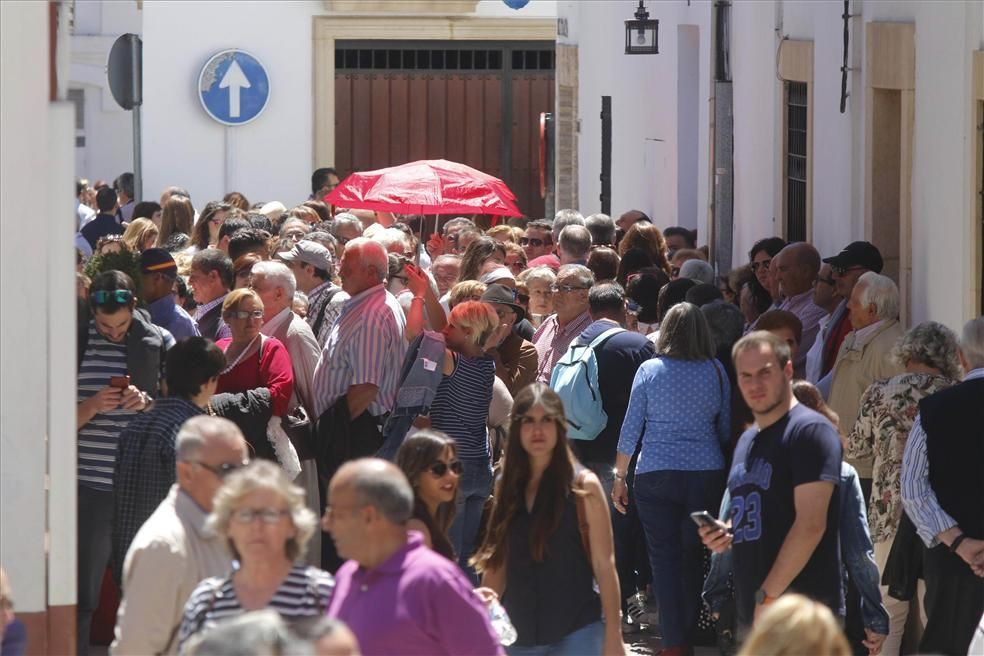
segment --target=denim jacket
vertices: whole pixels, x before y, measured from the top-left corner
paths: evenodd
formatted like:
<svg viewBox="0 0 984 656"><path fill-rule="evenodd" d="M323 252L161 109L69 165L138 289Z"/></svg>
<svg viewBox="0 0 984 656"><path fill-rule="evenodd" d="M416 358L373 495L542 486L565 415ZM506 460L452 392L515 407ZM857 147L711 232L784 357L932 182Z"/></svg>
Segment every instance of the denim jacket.
<svg viewBox="0 0 984 656"><path fill-rule="evenodd" d="M424 331L410 344L402 366L399 386L395 403L383 429L384 444L376 454L379 458L393 460L415 418L428 412L442 378L446 348L443 334L432 331Z"/></svg>
<svg viewBox="0 0 984 656"><path fill-rule="evenodd" d="M842 562L861 595L861 614L864 627L886 636L889 630L889 616L882 602L879 584L879 572L874 558L873 545L870 537L863 496L856 470L850 464L842 463L840 477L840 545ZM729 550L719 554L712 554L711 567L704 585L702 596L711 613L718 613L730 596L728 584L732 568L732 556ZM730 494L725 491L718 517L727 517L730 511Z"/></svg>

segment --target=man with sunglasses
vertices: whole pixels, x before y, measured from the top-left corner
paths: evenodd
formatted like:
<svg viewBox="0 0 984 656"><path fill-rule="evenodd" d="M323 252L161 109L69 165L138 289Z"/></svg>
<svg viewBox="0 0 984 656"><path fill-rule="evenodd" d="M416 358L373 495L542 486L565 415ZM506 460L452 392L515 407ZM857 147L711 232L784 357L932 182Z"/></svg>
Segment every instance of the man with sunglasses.
<svg viewBox="0 0 984 656"><path fill-rule="evenodd" d="M823 259L823 262L830 265L835 292L842 300L832 315L822 353L821 378L826 376L833 369L840 347L848 333L852 330L847 304L856 283L863 274L869 271L881 273L883 266L883 260L879 250L872 244L866 241L856 241L851 243L835 256Z"/></svg>
<svg viewBox="0 0 984 656"><path fill-rule="evenodd" d="M78 438L78 552L77 653L84 655L88 652L90 625L93 613L98 605L103 573L110 561L114 506L114 488L113 469L120 436L137 414L147 409L160 390L166 350L173 344L173 337L164 330L152 324L145 312L135 309L134 284L131 278L120 271L111 270L96 275L92 282L87 310L80 313L78 329L77 420Z"/></svg>
<svg viewBox="0 0 984 656"><path fill-rule="evenodd" d="M520 244L526 254L528 263L541 256L549 255L552 251L553 247L553 241L551 235L551 227L549 223L545 221L532 221L527 225L524 235L520 240Z"/></svg>
<svg viewBox="0 0 984 656"><path fill-rule="evenodd" d="M213 505L213 499L225 476L246 464L248 454L246 442L238 427L227 419L202 415L188 419L181 427L174 441L171 454L177 476L166 497L140 528L128 550L123 568L123 599L118 611L114 641L110 649L111 654L156 654L175 653L177 630L181 623L185 602L202 579L227 574L232 565L227 546L221 537L205 530L205 521ZM215 377L205 386L214 389Z"/></svg>

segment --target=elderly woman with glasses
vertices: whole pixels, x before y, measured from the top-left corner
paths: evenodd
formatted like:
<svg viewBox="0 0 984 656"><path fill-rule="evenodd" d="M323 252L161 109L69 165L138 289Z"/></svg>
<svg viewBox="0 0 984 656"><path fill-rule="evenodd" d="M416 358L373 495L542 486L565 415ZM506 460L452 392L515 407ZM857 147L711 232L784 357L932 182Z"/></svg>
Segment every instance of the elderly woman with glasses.
<svg viewBox="0 0 984 656"><path fill-rule="evenodd" d="M846 441L845 457L860 459L873 457L872 488L867 516L879 572L883 573L902 518L903 510L901 499L901 468L906 443L923 398L956 384L962 376L956 333L940 323L929 321L916 326L898 340L891 354L892 359L905 369L903 373L871 384L861 397L859 415ZM889 634L882 652L888 654L898 653L909 610L909 602L897 600L888 595L888 586L882 586L881 593L890 617Z"/></svg>
<svg viewBox="0 0 984 656"><path fill-rule="evenodd" d="M285 346L278 339L260 334L260 328L263 324L264 306L258 294L250 288L234 289L224 298L221 316L232 332L232 337L220 339L215 344L225 352L227 365L219 377L217 393L235 393L256 392L262 388L269 394L269 418L254 411L248 426L244 424L244 417L228 417L240 425L257 457L279 461L293 478L300 471L296 453L280 427L280 420L286 415L294 387L294 380L291 359ZM265 425L265 430L258 431L267 439L258 438L254 425L259 422Z"/></svg>
<svg viewBox="0 0 984 656"><path fill-rule="evenodd" d="M305 506L303 490L290 483L283 471L268 461L255 461L247 466L228 475L215 497L212 512L205 526L227 540L230 551L238 564L229 575L204 579L189 597L178 634L179 652L190 637L210 629L222 620L248 612L268 608L276 611L289 623L325 614L334 586L332 575L301 563L307 544L317 527L317 517Z"/></svg>

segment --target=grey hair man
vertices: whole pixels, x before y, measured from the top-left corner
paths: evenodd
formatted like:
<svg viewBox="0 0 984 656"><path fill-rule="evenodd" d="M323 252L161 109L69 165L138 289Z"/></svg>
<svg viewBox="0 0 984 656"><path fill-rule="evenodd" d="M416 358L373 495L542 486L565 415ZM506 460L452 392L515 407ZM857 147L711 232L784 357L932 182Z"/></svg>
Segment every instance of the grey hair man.
<svg viewBox="0 0 984 656"><path fill-rule="evenodd" d="M292 310L294 293L296 289L294 274L283 262L265 261L254 264L251 271L250 286L260 297L264 306L264 322L260 330L263 335L277 339L286 347L291 361L293 376L293 390L288 405L288 414L293 415L300 405L309 418L315 415L315 402L314 376L322 351L310 325ZM302 470L294 482L306 490L306 504L317 515L320 510L320 497L315 453L309 441L297 440L295 444ZM320 533L315 532L307 554L310 565L320 566Z"/></svg>
<svg viewBox="0 0 984 656"><path fill-rule="evenodd" d="M715 279L714 269L708 262L698 259L691 259L685 261L680 267L679 274L679 278L695 280L698 284L713 284Z"/></svg>
<svg viewBox="0 0 984 656"><path fill-rule="evenodd" d="M580 212L572 209L563 209L556 212L552 226L552 238L554 243L558 243L560 238L560 234L567 226L574 225L585 226L585 221Z"/></svg>
<svg viewBox="0 0 984 656"><path fill-rule="evenodd" d="M202 579L227 573L231 566L231 558L224 540L205 531L205 521L212 507L213 498L226 474L244 465L248 456L246 441L237 426L229 420L202 415L188 419L179 431L175 442L177 482L157 509L138 531L126 555L123 572L123 599L119 608L111 654L161 654L176 653L176 634L181 622L185 602Z"/></svg>
<svg viewBox="0 0 984 656"><path fill-rule="evenodd" d="M279 258L284 261L294 276L297 289L308 295L308 313L306 319L311 327L320 348L324 346L333 318L329 316L329 307L335 296L341 292L341 288L331 280L335 266L334 260L328 248L319 243L304 238L295 244L289 252L277 254Z"/></svg>
<svg viewBox="0 0 984 656"><path fill-rule="evenodd" d="M331 536L340 555L348 560L337 570L335 590L326 615L345 622L357 637L361 648L366 654L407 653L445 653L500 654L501 648L489 623L487 611L458 566L427 548L420 532L407 530L407 522L413 514L414 493L404 474L393 463L373 458L353 460L341 466L330 482L323 527Z"/></svg>
<svg viewBox="0 0 984 656"><path fill-rule="evenodd" d="M967 653L984 608L984 497L984 403L984 315L965 323L959 343L960 358L966 372L963 382L925 398L919 404L919 414L906 441L901 474L901 488L904 507L928 549L924 558L927 624L918 651L928 653Z"/></svg>
<svg viewBox="0 0 984 656"><path fill-rule="evenodd" d="M356 215L347 212L343 212L336 215L330 228L332 236L334 236L340 245L344 247L346 243L361 236L363 231L362 223Z"/></svg>
<svg viewBox="0 0 984 656"><path fill-rule="evenodd" d="M591 234L592 242L593 246L613 246L615 241L615 235L616 229L614 221L609 215L601 213L597 213L589 216L585 219L585 226Z"/></svg>
<svg viewBox="0 0 984 656"><path fill-rule="evenodd" d="M461 259L458 255L444 254L435 258L431 266L431 270L439 291L439 297L446 295L454 285L457 280L460 268Z"/></svg>
<svg viewBox="0 0 984 656"><path fill-rule="evenodd" d="M399 371L406 348L404 313L394 296L387 291L384 284L388 271L387 254L380 244L365 238L359 238L347 243L340 269L343 290L351 297L332 326L314 377L315 399L315 415L319 416L344 397L350 419L355 420L366 412L378 419L391 410L396 397Z"/></svg>
<svg viewBox="0 0 984 656"><path fill-rule="evenodd" d="M275 610L267 608L248 612L221 622L212 629L203 632L191 638L185 646L185 652L200 656L225 656L229 654L236 654L242 656L264 656L270 654L297 656L315 655L313 649L301 639L293 635L280 613Z"/></svg>
<svg viewBox="0 0 984 656"><path fill-rule="evenodd" d="M561 267L557 273L556 282L551 286L554 314L547 318L535 332L532 340L538 355L537 382L549 383L553 368L568 349L570 345L591 323L588 298L590 289L594 283L593 273L585 266L578 264L568 264Z"/></svg>
<svg viewBox="0 0 984 656"><path fill-rule="evenodd" d="M831 374L828 405L840 418L840 425L845 434L850 434L858 417L860 400L865 391L874 381L889 378L902 372L902 367L891 357L892 349L904 332L897 318L899 309L899 292L894 282L888 277L869 271L860 276L851 293L847 306L853 330L845 337ZM847 462L857 469L866 501L870 497L873 463L873 455L858 459L847 458Z"/></svg>
<svg viewBox="0 0 984 656"><path fill-rule="evenodd" d="M582 225L573 224L566 227L561 231L558 241L558 254L561 265L570 264L579 264L586 265L592 244L591 233Z"/></svg>

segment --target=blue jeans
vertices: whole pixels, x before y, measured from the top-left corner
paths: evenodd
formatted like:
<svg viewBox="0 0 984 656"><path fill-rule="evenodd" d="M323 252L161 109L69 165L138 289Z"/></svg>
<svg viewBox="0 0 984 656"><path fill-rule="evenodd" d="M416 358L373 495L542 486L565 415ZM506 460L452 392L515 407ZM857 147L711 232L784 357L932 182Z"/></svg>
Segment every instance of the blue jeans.
<svg viewBox="0 0 984 656"><path fill-rule="evenodd" d="M476 459L460 459L463 466L456 503L456 514L449 531L449 537L462 569L477 581L467 564L475 548L475 540L480 527L480 523L485 504L492 492L492 471L490 460L486 458Z"/></svg>
<svg viewBox="0 0 984 656"><path fill-rule="evenodd" d="M656 471L636 475L634 486L635 498L646 537L653 577L653 586L659 605L663 647L673 647L693 644L702 582L702 545L695 525L688 515L693 512L703 510L714 511L718 506L725 483L725 471Z"/></svg>
<svg viewBox="0 0 984 656"><path fill-rule="evenodd" d="M605 630L604 622L599 620L583 627L569 634L557 642L549 645L527 646L512 645L506 648L507 656L586 656L601 655L604 643Z"/></svg>

